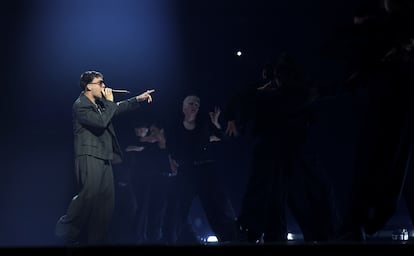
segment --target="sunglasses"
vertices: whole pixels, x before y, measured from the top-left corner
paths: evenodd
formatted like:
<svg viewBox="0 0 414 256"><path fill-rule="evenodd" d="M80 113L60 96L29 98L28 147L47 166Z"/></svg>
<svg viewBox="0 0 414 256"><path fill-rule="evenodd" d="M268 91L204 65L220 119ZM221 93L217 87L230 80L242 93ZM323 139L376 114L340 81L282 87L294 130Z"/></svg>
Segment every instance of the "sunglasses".
<svg viewBox="0 0 414 256"><path fill-rule="evenodd" d="M104 80L100 80L102 81L99 81L95 83L88 83L91 84L97 84L101 86L105 83Z"/></svg>

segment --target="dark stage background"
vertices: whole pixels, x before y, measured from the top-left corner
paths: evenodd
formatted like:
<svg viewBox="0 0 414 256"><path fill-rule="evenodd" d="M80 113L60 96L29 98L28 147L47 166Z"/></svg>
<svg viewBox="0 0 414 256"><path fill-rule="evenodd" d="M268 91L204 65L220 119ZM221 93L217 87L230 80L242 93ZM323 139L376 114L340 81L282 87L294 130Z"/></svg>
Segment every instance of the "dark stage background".
<svg viewBox="0 0 414 256"><path fill-rule="evenodd" d="M2 119L1 123L0 230L0 246L48 246L57 244L53 234L55 222L65 211L69 201L76 191L74 184L71 108L79 93L79 76L85 70L98 70L103 72L108 87L130 90L134 95L149 89L155 89L154 102L138 111L119 118L115 124L122 147L126 146L131 135L133 124L137 119L154 116L167 122L179 108L184 95L190 92L200 94L205 110L217 105L224 107L229 97L241 86L259 79L262 66L283 51L289 51L303 67L307 76L324 85L331 94L335 93L345 78L344 61L335 51L337 29L352 23L352 17L359 1L297 0L284 1L210 0L173 1L169 0L81 0L65 1L43 0L33 1L7 0L0 3L1 98ZM357 115L352 111L350 98L345 95L334 99L327 98L321 110L319 121L315 126L309 143L317 147L335 183L340 210L345 206L353 158L354 137ZM249 137L235 139L224 146L223 160L226 167L225 178L237 209L244 186L250 153ZM408 222L403 209L396 218L396 225ZM116 99L125 99L127 95L117 95ZM296 230L293 219L290 226ZM242 56L235 55L240 49Z"/></svg>

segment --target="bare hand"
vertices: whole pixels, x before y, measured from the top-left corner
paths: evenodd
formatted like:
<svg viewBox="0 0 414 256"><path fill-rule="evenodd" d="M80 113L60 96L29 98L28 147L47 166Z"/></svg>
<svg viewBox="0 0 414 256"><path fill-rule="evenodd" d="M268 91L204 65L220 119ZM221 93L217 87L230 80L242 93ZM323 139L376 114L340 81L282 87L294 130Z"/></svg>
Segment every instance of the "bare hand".
<svg viewBox="0 0 414 256"><path fill-rule="evenodd" d="M218 120L221 113L221 109L219 107L215 107L214 112L209 112L210 119L213 124L219 129L221 128L221 127Z"/></svg>
<svg viewBox="0 0 414 256"><path fill-rule="evenodd" d="M102 89L102 94L106 100L111 101L113 102L114 98L112 91L112 89L107 87L103 88Z"/></svg>
<svg viewBox="0 0 414 256"><path fill-rule="evenodd" d="M128 146L125 150L126 152L137 151L135 152L140 152L144 150L144 147L140 146Z"/></svg>
<svg viewBox="0 0 414 256"><path fill-rule="evenodd" d="M178 172L178 169L179 165L176 160L174 160L169 154L168 158L169 156L169 160L171 173L172 176L176 176Z"/></svg>
<svg viewBox="0 0 414 256"><path fill-rule="evenodd" d="M214 135L211 135L209 138L209 142L215 142L220 141L222 140L218 137Z"/></svg>
<svg viewBox="0 0 414 256"><path fill-rule="evenodd" d="M227 127L225 132L226 134L227 135L231 137L232 136L237 137L239 135L235 120L231 120L227 122Z"/></svg>
<svg viewBox="0 0 414 256"><path fill-rule="evenodd" d="M144 101L148 101L146 102L151 103L153 99L152 98L151 93L155 92L155 90L153 89L149 90L147 90L147 91L137 96L136 97L137 101L139 102Z"/></svg>

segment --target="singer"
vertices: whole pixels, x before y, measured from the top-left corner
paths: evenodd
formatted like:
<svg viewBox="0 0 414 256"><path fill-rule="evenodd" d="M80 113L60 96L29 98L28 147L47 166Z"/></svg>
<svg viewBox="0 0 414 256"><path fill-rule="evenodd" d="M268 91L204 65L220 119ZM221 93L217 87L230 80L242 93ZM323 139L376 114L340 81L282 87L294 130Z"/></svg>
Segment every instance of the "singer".
<svg viewBox="0 0 414 256"><path fill-rule="evenodd" d="M81 93L72 106L73 122L75 173L79 189L77 195L73 197L65 214L57 220L55 234L68 245L75 244L104 245L109 243L109 229L114 207L114 190L112 166L113 161L121 161L122 154L111 119L119 114L139 108L141 102L152 103L152 94L155 90L148 90L141 94L123 101L114 102L113 92L128 92L124 90L116 90L106 87L103 78L103 74L97 71L87 71L81 74L80 82ZM83 237L84 241L79 239Z"/></svg>

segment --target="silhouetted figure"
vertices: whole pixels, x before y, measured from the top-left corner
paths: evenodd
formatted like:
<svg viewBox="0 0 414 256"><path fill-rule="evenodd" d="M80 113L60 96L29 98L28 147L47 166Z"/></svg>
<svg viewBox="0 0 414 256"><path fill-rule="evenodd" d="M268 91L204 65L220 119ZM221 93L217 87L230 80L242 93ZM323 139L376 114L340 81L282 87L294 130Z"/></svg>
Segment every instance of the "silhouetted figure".
<svg viewBox="0 0 414 256"><path fill-rule="evenodd" d="M318 170L316 165L305 161L302 148L306 138L306 128L309 123L309 117L307 107L309 100L309 92L302 75L295 63L288 54L283 53L277 61L263 70L264 85L250 87L244 96L238 98L241 102L230 104L229 117L230 121L227 130L228 135L237 134L235 119L231 119L231 114L241 113L241 124L242 132L246 122L251 122L254 145L250 174L238 218L238 222L242 236L246 235L248 242L261 242L263 233L265 242L279 242L287 240L286 206L289 206L303 233L305 240L328 240L334 237L336 216L332 189L324 171Z"/></svg>
<svg viewBox="0 0 414 256"><path fill-rule="evenodd" d="M359 133L354 176L354 180L346 214L339 235L339 239L357 241L364 240L366 234L371 235L380 230L394 213L397 208L399 198L402 191L407 201L407 205L412 216L414 204L413 197L412 182L412 142L414 109L413 103L414 91L413 87L414 81L413 73L414 67L414 34L412 29L414 24L414 2L409 0L383 0L384 12L377 17L381 22L365 21L371 26L366 26L364 42L370 47L373 54L358 56L367 64L363 67L357 67L355 72L348 82L356 90L366 90L366 95L363 109L358 110L363 113L363 119ZM377 35L377 31L381 31L383 40L379 41Z"/></svg>
<svg viewBox="0 0 414 256"><path fill-rule="evenodd" d="M128 169L136 201L137 208L136 221L137 242L144 244L154 244L161 243L161 233L167 197L167 189L169 185L169 169L168 154L166 148L166 140L164 134L164 130L154 123L150 125L141 124L134 128L136 138L136 142L130 145L125 149L126 153L126 166Z"/></svg>

